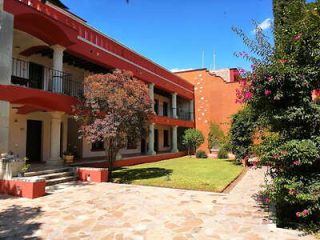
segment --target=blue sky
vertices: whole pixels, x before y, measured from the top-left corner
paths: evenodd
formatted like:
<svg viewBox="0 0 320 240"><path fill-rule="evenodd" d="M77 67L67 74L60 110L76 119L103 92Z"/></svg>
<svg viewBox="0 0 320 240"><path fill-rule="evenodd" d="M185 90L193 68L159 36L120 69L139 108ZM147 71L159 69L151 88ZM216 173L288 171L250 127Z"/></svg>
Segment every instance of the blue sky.
<svg viewBox="0 0 320 240"><path fill-rule="evenodd" d="M125 0L62 0L70 9L74 13L85 19L92 26L148 58L169 69L202 68L202 52L205 56L204 59L205 67L210 68L213 62L213 51L216 51L216 68L235 67L241 67L248 68L249 63L234 56L234 52L247 50L238 36L232 32L231 27L236 26L244 30L248 35L253 37L252 19L262 24L270 34L270 22L273 18L272 13L272 0L130 0L128 5Z"/></svg>

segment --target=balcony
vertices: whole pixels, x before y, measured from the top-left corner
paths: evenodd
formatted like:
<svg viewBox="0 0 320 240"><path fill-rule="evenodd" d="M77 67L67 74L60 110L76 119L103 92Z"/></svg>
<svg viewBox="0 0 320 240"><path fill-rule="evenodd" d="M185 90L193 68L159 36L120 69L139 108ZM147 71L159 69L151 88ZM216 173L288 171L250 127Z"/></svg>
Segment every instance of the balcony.
<svg viewBox="0 0 320 240"><path fill-rule="evenodd" d="M12 63L12 71L11 84L16 85L23 86L29 88L38 89L51 92L56 93L62 94L74 97L78 97L82 95L83 91L83 87L81 82L73 81L71 74L55 70L38 64L17 59L13 58Z"/></svg>

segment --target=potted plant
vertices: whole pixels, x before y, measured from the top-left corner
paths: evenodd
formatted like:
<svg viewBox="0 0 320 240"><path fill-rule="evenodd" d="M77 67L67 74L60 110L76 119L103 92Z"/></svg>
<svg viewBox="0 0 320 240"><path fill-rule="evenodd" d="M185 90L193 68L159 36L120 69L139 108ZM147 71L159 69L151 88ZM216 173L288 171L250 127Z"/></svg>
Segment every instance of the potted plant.
<svg viewBox="0 0 320 240"><path fill-rule="evenodd" d="M24 160L24 163L22 167L18 173L18 177L24 177L24 174L27 172L31 165L26 162L29 160L26 156L23 160Z"/></svg>
<svg viewBox="0 0 320 240"><path fill-rule="evenodd" d="M76 146L68 145L67 150L62 154L64 155L64 159L66 162L67 163L73 163L75 156L75 152Z"/></svg>

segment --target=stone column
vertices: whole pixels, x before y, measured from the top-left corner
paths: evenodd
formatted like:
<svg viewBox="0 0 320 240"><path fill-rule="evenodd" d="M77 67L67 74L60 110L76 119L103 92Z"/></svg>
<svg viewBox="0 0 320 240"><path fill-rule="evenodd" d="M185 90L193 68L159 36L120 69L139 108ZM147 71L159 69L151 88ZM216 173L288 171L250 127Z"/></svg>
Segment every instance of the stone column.
<svg viewBox="0 0 320 240"><path fill-rule="evenodd" d="M154 132L155 124L153 123L149 125L149 135L148 150L148 154L151 155L156 155L156 153L154 149L154 143L155 141L154 136Z"/></svg>
<svg viewBox="0 0 320 240"><path fill-rule="evenodd" d="M173 126L172 129L172 148L171 152L176 153L180 150L178 150L177 139L177 128L178 128L177 126Z"/></svg>
<svg viewBox="0 0 320 240"><path fill-rule="evenodd" d="M59 45L54 45L51 47L53 50L53 66L52 87L52 91L58 93L62 93L63 85L63 61L63 53L65 49L65 48Z"/></svg>
<svg viewBox="0 0 320 240"><path fill-rule="evenodd" d="M155 106L154 101L154 88L155 84L151 83L150 85L149 83L149 87L150 97L152 110L154 111L155 109L154 104Z"/></svg>
<svg viewBox="0 0 320 240"><path fill-rule="evenodd" d="M0 56L1 54L0 61L0 84L5 85L11 85L12 63L12 49L13 43L14 17L10 14L4 11L3 10L3 0L0 0ZM10 102L0 101L0 153L2 153L10 151L9 146L9 130L10 108Z"/></svg>
<svg viewBox="0 0 320 240"><path fill-rule="evenodd" d="M50 158L48 162L46 163L51 164L62 164L63 161L62 160L60 156L60 142L62 115L64 114L61 112L52 112L51 114L52 118L51 120L50 145Z"/></svg>
<svg viewBox="0 0 320 240"><path fill-rule="evenodd" d="M190 109L189 107L190 111L190 120L193 121L194 121L194 101L192 100L190 100Z"/></svg>
<svg viewBox="0 0 320 240"><path fill-rule="evenodd" d="M173 118L177 118L177 93L172 93L172 116Z"/></svg>

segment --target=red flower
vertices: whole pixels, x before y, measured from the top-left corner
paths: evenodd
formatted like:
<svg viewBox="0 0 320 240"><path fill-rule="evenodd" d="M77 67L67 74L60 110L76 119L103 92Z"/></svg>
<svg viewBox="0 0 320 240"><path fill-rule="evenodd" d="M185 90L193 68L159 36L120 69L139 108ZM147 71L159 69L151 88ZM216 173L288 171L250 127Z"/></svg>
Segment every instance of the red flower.
<svg viewBox="0 0 320 240"><path fill-rule="evenodd" d="M302 35L301 33L297 35L296 35L294 39L297 41L301 39Z"/></svg>
<svg viewBox="0 0 320 240"><path fill-rule="evenodd" d="M281 59L278 61L282 64L284 64L288 62L289 61L285 59Z"/></svg>
<svg viewBox="0 0 320 240"><path fill-rule="evenodd" d="M309 212L307 209L304 209L302 213L303 213L304 216L306 216L310 213Z"/></svg>
<svg viewBox="0 0 320 240"><path fill-rule="evenodd" d="M252 93L251 92L247 92L245 95L245 99L248 100L252 97Z"/></svg>
<svg viewBox="0 0 320 240"><path fill-rule="evenodd" d="M300 212L296 212L296 217L299 218L301 217L301 213Z"/></svg>
<svg viewBox="0 0 320 240"><path fill-rule="evenodd" d="M264 93L267 97L269 95L273 92L270 90L265 90Z"/></svg>

